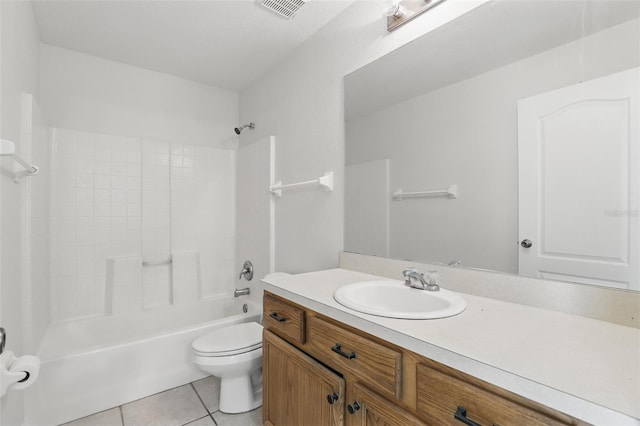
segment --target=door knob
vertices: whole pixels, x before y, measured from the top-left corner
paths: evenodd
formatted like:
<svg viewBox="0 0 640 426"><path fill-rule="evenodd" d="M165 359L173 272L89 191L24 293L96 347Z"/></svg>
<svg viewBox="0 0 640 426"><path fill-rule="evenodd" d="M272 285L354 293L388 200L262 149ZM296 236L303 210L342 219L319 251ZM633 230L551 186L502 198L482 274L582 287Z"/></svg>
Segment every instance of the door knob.
<svg viewBox="0 0 640 426"><path fill-rule="evenodd" d="M521 241L520 245L524 248L528 248L532 247L532 241L528 239L525 239Z"/></svg>

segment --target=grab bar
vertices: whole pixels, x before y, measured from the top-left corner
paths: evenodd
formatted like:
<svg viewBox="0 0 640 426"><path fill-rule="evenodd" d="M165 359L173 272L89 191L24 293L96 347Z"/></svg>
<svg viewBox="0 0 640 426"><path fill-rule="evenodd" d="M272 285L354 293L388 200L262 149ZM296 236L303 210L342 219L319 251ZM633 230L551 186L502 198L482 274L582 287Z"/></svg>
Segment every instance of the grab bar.
<svg viewBox="0 0 640 426"><path fill-rule="evenodd" d="M438 190L417 192L404 192L400 189L393 193L393 199L397 201L401 201L405 198L434 197L432 196L445 196L449 198L453 199L457 198L457 185L451 185L446 189L442 190Z"/></svg>

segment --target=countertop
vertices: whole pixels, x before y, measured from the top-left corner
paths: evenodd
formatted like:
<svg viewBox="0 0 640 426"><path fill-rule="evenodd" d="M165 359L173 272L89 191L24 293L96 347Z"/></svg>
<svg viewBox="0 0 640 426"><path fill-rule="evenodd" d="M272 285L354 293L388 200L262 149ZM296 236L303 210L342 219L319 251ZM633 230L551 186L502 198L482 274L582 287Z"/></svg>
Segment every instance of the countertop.
<svg viewBox="0 0 640 426"><path fill-rule="evenodd" d="M343 269L332 269L322 271L292 275L279 273L267 275L263 280L266 290L402 347L572 416L596 425L640 425L640 330L593 319L461 293L468 307L460 315L434 320L407 320L379 317L350 310L334 301L333 294L337 288L350 283L369 280L390 279Z"/></svg>

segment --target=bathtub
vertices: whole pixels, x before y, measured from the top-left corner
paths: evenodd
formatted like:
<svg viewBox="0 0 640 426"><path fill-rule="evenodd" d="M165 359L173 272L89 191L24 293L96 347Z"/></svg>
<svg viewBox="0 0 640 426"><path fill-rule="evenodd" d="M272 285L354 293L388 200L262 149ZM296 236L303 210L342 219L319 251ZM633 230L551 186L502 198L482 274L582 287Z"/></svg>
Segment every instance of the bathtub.
<svg viewBox="0 0 640 426"><path fill-rule="evenodd" d="M38 380L26 391L27 425L56 425L116 406L208 376L193 365L191 358L191 342L200 336L220 327L228 325L261 320L261 307L246 298L225 297L179 306L157 308L134 314L99 317L52 325L46 332L39 354L42 364ZM246 303L247 313L242 309Z"/></svg>

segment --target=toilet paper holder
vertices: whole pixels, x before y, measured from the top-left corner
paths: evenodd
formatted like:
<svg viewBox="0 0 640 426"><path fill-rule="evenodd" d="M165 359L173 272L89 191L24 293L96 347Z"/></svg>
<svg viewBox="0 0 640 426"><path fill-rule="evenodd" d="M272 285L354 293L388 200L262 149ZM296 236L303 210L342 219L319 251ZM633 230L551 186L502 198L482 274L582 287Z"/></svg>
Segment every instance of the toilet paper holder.
<svg viewBox="0 0 640 426"><path fill-rule="evenodd" d="M4 328L0 326L0 355L2 355L3 354L6 342L6 332ZM26 381L30 376L30 373L26 371L22 372L25 373L25 377L22 379L17 382L19 383Z"/></svg>
<svg viewBox="0 0 640 426"><path fill-rule="evenodd" d="M40 366L40 361L37 357L26 355L28 356L17 357L10 351L4 351L7 339L7 334L4 328L0 328L0 397L4 396L10 387L17 389L23 389L31 385L37 377Z"/></svg>

